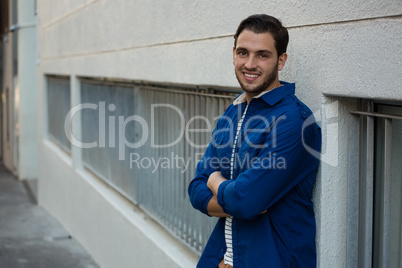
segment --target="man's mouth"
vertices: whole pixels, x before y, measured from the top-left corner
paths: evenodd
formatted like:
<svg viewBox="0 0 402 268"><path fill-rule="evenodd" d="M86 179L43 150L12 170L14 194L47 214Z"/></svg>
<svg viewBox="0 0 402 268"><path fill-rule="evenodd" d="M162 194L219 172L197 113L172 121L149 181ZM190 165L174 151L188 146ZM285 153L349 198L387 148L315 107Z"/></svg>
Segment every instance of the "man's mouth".
<svg viewBox="0 0 402 268"><path fill-rule="evenodd" d="M257 79L260 75L258 74L252 74L243 72L243 75L247 81L253 81Z"/></svg>

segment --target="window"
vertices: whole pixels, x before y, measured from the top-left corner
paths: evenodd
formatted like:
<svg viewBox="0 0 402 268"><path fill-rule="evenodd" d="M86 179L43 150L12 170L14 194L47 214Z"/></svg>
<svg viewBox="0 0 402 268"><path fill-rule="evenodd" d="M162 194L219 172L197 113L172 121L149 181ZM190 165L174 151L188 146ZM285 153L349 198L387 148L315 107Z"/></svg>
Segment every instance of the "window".
<svg viewBox="0 0 402 268"><path fill-rule="evenodd" d="M82 143L88 144L96 142L96 146L82 149L82 157L84 166L142 209L174 235L186 244L200 253L203 249L215 224L216 219L205 216L191 207L187 192L187 188L195 173L196 164L204 152L209 141L218 116L222 114L227 106L232 103L237 93L230 93L228 89L200 89L196 87L154 85L150 86L119 82L110 82L91 79L81 79L81 104L93 105L81 110Z"/></svg>
<svg viewBox="0 0 402 268"><path fill-rule="evenodd" d="M81 86L81 104L88 105L93 105L93 108L81 109L81 116L82 142L86 144L95 144L82 149L82 157L83 163L87 168L116 189L129 199L134 202L136 201L136 182L128 162L129 158L128 150L124 149L120 149L118 128L119 118L127 118L134 115L135 107L134 89L133 86L125 86L110 84L103 84L86 81L82 81ZM130 144L134 143L135 136L134 131L138 128L134 122L130 122L124 126L124 130L125 140ZM119 159L119 151L122 155Z"/></svg>
<svg viewBox="0 0 402 268"><path fill-rule="evenodd" d="M361 101L361 110L353 113L360 115L360 134L361 138L360 151L359 229L358 240L358 267L402 267L402 151L402 105L365 101Z"/></svg>
<svg viewBox="0 0 402 268"><path fill-rule="evenodd" d="M64 124L66 117L70 110L70 82L69 78L56 76L47 76L47 101L48 131L49 139L55 143L66 152L71 153L71 144L66 135L64 127Z"/></svg>

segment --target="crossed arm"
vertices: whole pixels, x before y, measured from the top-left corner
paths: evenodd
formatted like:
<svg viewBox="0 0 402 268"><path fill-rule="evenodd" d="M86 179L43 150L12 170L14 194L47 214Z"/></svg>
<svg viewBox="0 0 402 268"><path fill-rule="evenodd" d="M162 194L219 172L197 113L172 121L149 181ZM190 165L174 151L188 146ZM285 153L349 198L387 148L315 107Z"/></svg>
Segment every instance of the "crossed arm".
<svg viewBox="0 0 402 268"><path fill-rule="evenodd" d="M208 213L210 216L219 217L229 217L230 215L224 212L221 206L218 204L216 195L217 196L219 185L223 182L227 180L222 176L220 171L214 171L209 177L207 183L208 188L210 189L214 196L211 199L208 204L207 209ZM259 214L261 214L267 212L267 210L264 211Z"/></svg>
<svg viewBox="0 0 402 268"><path fill-rule="evenodd" d="M207 183L208 188L210 189L213 194L213 196L210 200L207 207L208 214L211 216L218 217L229 217L230 215L224 212L221 206L218 204L216 195L217 196L219 185L223 182L227 180L222 176L220 171L214 171L209 177Z"/></svg>
<svg viewBox="0 0 402 268"><path fill-rule="evenodd" d="M202 212L211 216L222 217L232 216L241 219L253 219L260 214L265 212L295 187L310 174L316 170L320 161L312 155L305 149L304 144L310 144L315 151L319 151L321 143L320 129L315 125L303 128L303 119L295 113L278 126L275 135L276 146L268 147L260 151L250 167L240 172L234 181L225 179L220 172L219 168L214 161L218 158L217 148L211 143L202 159L197 166L196 175L188 188L191 203L194 207ZM269 142L273 137L266 137ZM301 133L305 133L303 140ZM279 167L277 163L283 163Z"/></svg>

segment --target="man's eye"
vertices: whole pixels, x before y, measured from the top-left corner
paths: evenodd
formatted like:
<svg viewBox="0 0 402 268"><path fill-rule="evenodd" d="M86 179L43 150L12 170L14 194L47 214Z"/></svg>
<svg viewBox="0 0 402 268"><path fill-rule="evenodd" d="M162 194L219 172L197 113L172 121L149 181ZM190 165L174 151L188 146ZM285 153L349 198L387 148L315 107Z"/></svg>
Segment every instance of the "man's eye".
<svg viewBox="0 0 402 268"><path fill-rule="evenodd" d="M260 57L264 58L268 58L270 56L267 54L261 54Z"/></svg>
<svg viewBox="0 0 402 268"><path fill-rule="evenodd" d="M240 51L239 50L238 55L243 56L245 56L247 53L243 51Z"/></svg>

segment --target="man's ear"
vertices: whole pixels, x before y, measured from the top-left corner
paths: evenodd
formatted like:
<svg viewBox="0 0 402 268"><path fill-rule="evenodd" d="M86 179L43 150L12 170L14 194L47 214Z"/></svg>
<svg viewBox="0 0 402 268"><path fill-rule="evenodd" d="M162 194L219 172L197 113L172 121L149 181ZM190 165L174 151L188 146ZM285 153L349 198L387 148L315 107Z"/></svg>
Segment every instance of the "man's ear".
<svg viewBox="0 0 402 268"><path fill-rule="evenodd" d="M283 53L283 54L279 56L278 63L278 71L280 71L284 68L287 58L287 53Z"/></svg>
<svg viewBox="0 0 402 268"><path fill-rule="evenodd" d="M235 53L236 47L233 47L233 66L235 63Z"/></svg>

